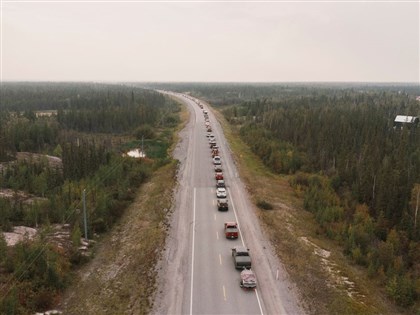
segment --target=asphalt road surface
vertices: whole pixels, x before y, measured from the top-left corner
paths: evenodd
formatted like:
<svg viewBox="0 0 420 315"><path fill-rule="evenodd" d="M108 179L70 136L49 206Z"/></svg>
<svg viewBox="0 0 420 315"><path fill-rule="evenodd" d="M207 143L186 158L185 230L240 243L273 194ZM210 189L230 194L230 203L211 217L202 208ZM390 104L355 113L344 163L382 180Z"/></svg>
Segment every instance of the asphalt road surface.
<svg viewBox="0 0 420 315"><path fill-rule="evenodd" d="M213 115L209 107L204 104L204 109L209 112L209 119L219 148L230 210L226 212L217 211L216 182L203 111L197 104L204 103L186 95L170 93L187 105L190 112L190 121L180 135L181 139L174 156L180 160L178 179L179 186L176 192L176 201L171 221L171 227L163 258L159 265L158 293L155 299L153 313L158 314L304 314L304 309L300 306L295 287L291 284L283 267L274 254L268 241L261 230L252 204L249 200L246 190L238 175L234 162L220 126ZM231 251L231 247L242 245L250 249L253 270L257 277L257 290L245 290L239 287L240 271L235 269ZM223 228L225 221L235 221L239 223L240 235L236 240L225 239Z"/></svg>

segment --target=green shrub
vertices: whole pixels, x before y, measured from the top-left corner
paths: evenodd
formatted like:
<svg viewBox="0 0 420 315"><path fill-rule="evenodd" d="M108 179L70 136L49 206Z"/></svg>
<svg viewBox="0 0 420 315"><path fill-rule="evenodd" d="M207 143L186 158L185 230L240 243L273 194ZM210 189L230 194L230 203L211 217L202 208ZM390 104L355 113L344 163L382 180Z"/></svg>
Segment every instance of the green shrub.
<svg viewBox="0 0 420 315"><path fill-rule="evenodd" d="M144 137L144 139L154 139L156 136L156 132L155 134L154 128L147 124L141 126L136 129L135 134L136 138L140 140Z"/></svg>
<svg viewBox="0 0 420 315"><path fill-rule="evenodd" d="M260 209L267 210L271 210L273 209L273 205L268 202L263 200L259 200L259 202L258 200L256 204Z"/></svg>

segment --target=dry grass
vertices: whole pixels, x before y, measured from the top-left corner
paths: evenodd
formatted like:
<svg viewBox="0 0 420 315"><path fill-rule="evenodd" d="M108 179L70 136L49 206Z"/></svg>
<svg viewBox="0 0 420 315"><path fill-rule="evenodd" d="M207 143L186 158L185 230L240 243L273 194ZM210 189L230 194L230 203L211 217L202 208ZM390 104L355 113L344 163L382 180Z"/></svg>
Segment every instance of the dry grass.
<svg viewBox="0 0 420 315"><path fill-rule="evenodd" d="M263 210L256 208L257 214L265 231L271 240L279 258L285 266L289 274L298 287L303 298L308 306L310 314L394 314L402 312L386 300L378 287L367 278L367 271L351 264L343 254L341 248L337 243L318 234L317 225L312 215L303 209L303 201L290 186L288 182L289 177L277 175L270 172L256 155L252 153L247 145L241 140L235 127L227 123L220 112L214 112L222 126L237 163L238 170L248 190L255 205L259 199L266 201L274 206L272 210ZM330 253L329 257L324 257L318 253L324 250Z"/></svg>

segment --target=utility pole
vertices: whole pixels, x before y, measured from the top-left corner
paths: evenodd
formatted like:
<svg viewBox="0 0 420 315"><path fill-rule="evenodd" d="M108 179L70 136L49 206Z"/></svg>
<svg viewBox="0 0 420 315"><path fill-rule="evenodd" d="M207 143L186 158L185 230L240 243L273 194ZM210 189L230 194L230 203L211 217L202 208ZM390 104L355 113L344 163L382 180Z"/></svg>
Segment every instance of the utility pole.
<svg viewBox="0 0 420 315"><path fill-rule="evenodd" d="M417 225L417 216L419 208L419 201L420 193L420 189L418 189L417 192L416 204L415 213L415 218L414 227L416 231Z"/></svg>
<svg viewBox="0 0 420 315"><path fill-rule="evenodd" d="M145 158L143 157L145 157L144 148L144 135L142 135L142 142L141 153L141 157Z"/></svg>
<svg viewBox="0 0 420 315"><path fill-rule="evenodd" d="M84 221L84 228L85 236L85 240L88 240L87 227L87 223L86 206L86 191L84 188L82 197L83 201L83 205Z"/></svg>

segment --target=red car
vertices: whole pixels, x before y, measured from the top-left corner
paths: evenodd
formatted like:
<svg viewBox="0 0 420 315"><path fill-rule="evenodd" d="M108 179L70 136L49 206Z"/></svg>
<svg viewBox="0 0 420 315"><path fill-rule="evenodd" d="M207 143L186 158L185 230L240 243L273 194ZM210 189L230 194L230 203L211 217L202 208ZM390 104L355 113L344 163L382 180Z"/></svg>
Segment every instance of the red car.
<svg viewBox="0 0 420 315"><path fill-rule="evenodd" d="M215 179L218 180L223 180L223 173L221 172L216 172L215 175Z"/></svg>
<svg viewBox="0 0 420 315"><path fill-rule="evenodd" d="M238 226L236 222L225 222L224 225L224 229L226 238L228 238L233 239L238 238L238 232L239 234Z"/></svg>

